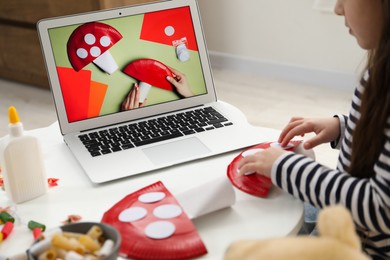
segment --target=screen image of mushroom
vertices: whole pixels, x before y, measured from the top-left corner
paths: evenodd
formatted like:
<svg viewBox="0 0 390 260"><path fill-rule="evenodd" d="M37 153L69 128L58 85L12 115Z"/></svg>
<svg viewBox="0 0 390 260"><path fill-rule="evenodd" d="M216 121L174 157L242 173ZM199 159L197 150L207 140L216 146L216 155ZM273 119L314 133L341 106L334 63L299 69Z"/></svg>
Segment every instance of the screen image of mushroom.
<svg viewBox="0 0 390 260"><path fill-rule="evenodd" d="M89 22L91 23L86 23L76 28L72 33L67 42L67 52L69 60L73 68L77 71L79 71L92 62L108 74L114 73L119 67L109 51L109 49L122 39L121 33L111 26L100 22Z"/></svg>
<svg viewBox="0 0 390 260"><path fill-rule="evenodd" d="M147 96L149 91L152 86L166 90L171 91L174 89L170 82L167 81L167 76L174 77L173 72L164 64L156 60L152 59L138 59L128 64L123 70L124 73L130 76L139 81L140 97L138 102L143 103Z"/></svg>

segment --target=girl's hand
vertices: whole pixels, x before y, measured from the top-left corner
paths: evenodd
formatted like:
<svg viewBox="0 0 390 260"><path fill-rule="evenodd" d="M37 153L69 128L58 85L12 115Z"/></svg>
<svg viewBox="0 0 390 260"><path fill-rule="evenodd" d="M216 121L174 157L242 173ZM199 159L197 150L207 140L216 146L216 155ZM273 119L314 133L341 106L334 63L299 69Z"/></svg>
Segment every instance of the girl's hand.
<svg viewBox="0 0 390 260"><path fill-rule="evenodd" d="M260 152L245 157L241 159L238 165L238 169L240 174L246 174L255 173L270 177L272 167L274 163L282 154L286 153L286 151L280 148L275 147L271 147Z"/></svg>
<svg viewBox="0 0 390 260"><path fill-rule="evenodd" d="M340 123L339 119L335 117L329 118L311 118L293 117L287 125L283 130L278 140L278 141L282 146L286 146L295 136L304 136L304 134L314 132L316 136L304 142L304 149L311 149L320 144L330 142L336 140L340 134Z"/></svg>

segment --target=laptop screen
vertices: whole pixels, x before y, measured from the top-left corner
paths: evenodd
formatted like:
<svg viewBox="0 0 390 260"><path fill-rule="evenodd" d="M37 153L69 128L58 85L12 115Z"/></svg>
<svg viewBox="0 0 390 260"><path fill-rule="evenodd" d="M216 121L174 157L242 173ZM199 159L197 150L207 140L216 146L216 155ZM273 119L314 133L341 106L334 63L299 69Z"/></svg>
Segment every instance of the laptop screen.
<svg viewBox="0 0 390 260"><path fill-rule="evenodd" d="M208 94L196 37L189 6L176 8L118 17L114 18L52 28L48 30L50 42L68 122L71 123L114 114L136 109L140 109L187 98Z"/></svg>

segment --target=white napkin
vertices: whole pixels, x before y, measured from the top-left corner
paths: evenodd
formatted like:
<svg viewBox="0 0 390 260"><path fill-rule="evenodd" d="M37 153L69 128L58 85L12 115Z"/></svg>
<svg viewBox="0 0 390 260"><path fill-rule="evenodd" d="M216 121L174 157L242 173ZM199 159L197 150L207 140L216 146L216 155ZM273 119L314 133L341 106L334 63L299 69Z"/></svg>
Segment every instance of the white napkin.
<svg viewBox="0 0 390 260"><path fill-rule="evenodd" d="M175 195L175 197L183 208L189 218L193 219L224 208L232 206L236 202L235 193L231 183L226 176L222 176L192 188L186 191L179 194Z"/></svg>

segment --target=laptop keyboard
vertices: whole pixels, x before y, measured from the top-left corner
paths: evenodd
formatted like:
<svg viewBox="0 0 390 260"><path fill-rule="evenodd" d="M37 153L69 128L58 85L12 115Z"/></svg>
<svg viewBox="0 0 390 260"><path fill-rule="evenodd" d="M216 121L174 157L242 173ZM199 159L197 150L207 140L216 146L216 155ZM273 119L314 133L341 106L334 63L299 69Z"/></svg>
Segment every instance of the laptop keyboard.
<svg viewBox="0 0 390 260"><path fill-rule="evenodd" d="M93 157L120 151L175 138L200 132L202 132L232 125L233 123L211 107L206 107L194 110L166 116L121 126L79 135L79 138Z"/></svg>

